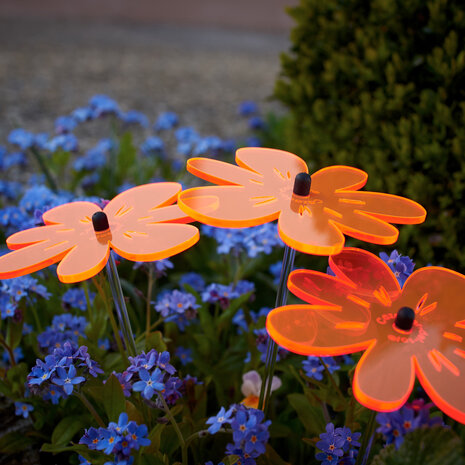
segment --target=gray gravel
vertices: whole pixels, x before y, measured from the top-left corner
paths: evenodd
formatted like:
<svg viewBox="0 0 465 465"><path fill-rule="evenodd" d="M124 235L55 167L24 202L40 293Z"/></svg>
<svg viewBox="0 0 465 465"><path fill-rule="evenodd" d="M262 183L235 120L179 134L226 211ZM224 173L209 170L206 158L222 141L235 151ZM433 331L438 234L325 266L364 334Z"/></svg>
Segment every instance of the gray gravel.
<svg viewBox="0 0 465 465"><path fill-rule="evenodd" d="M279 53L288 49L288 35L167 26L148 25L10 20L0 20L0 144L4 142L9 131L19 125L33 131L52 131L54 118L85 104L92 95L103 92L116 99L124 110L135 109L145 112L153 121L160 111L170 110L181 114L183 124L192 125L202 133L230 137L237 135L245 125L236 116L237 104L246 99L264 102L271 93L280 67ZM276 103L262 104L263 111L280 110Z"/></svg>

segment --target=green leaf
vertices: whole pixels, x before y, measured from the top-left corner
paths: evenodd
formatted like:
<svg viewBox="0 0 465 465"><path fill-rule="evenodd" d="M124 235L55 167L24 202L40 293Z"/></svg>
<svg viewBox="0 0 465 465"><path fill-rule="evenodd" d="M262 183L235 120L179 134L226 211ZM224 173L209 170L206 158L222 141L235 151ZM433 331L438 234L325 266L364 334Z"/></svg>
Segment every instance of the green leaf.
<svg viewBox="0 0 465 465"><path fill-rule="evenodd" d="M89 451L88 447L84 445L74 445L70 446L56 445L48 443L44 443L41 448L40 450L44 452L57 453L68 451L74 451L80 453L84 452L85 453Z"/></svg>
<svg viewBox="0 0 465 465"><path fill-rule="evenodd" d="M148 436L148 438L151 442L151 444L144 449L146 453L154 453L158 451L159 451L160 447L161 439L161 435L165 426L166 425L161 424L157 424L150 432Z"/></svg>
<svg viewBox="0 0 465 465"><path fill-rule="evenodd" d="M69 443L76 433L87 426L89 422L89 415L81 415L79 416L69 416L62 419L57 425L54 429L51 438L51 442L53 446L65 446Z"/></svg>
<svg viewBox="0 0 465 465"><path fill-rule="evenodd" d="M117 422L120 414L125 411L125 407L126 403L124 394L120 383L114 374L112 374L105 384L103 390L103 403L105 411L107 414L109 421Z"/></svg>
<svg viewBox="0 0 465 465"><path fill-rule="evenodd" d="M311 405L305 395L296 393L287 395L290 404L295 410L299 419L305 428L307 432L314 435L318 435L325 430L326 423L322 411L320 407L316 407Z"/></svg>
<svg viewBox="0 0 465 465"><path fill-rule="evenodd" d="M372 460L371 465L465 465L465 459L460 438L454 432L452 429L447 429L439 426L432 428L420 428L406 435L402 444L398 450L392 445L385 448L376 456Z"/></svg>
<svg viewBox="0 0 465 465"><path fill-rule="evenodd" d="M22 334L23 322L15 323L12 319L8 319L7 334L7 338L6 336L7 343L11 349L15 349L19 344L22 338Z"/></svg>
<svg viewBox="0 0 465 465"><path fill-rule="evenodd" d="M163 460L161 455L147 455L143 454L140 458L137 463L141 465L164 465L165 462Z"/></svg>
<svg viewBox="0 0 465 465"><path fill-rule="evenodd" d="M267 457L269 465L289 465L289 464L285 462L273 448L268 444L266 444L266 449L265 456Z"/></svg>
<svg viewBox="0 0 465 465"><path fill-rule="evenodd" d="M163 335L160 331L156 331L151 333L150 333L149 337L148 337L146 342L145 349L147 351L151 350L153 347L157 352L162 352L167 350L167 346L165 342L164 343Z"/></svg>
<svg viewBox="0 0 465 465"><path fill-rule="evenodd" d="M28 448L33 442L30 438L21 433L17 432L11 432L4 435L0 438L0 453L5 454L11 454L19 452Z"/></svg>

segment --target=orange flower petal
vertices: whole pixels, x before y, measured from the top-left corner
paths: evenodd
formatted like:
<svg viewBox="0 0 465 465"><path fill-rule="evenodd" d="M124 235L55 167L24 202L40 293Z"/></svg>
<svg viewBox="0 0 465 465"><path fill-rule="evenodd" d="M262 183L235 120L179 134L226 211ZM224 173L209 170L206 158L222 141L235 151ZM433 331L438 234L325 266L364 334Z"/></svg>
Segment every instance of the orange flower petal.
<svg viewBox="0 0 465 465"><path fill-rule="evenodd" d="M370 252L354 248L344 248L339 254L329 257L329 263L332 270L336 276L351 285L357 288L356 294L364 296L371 296L374 292L379 291L381 285L386 292L391 300L396 299L401 290L400 285L387 264L380 258Z"/></svg>
<svg viewBox="0 0 465 465"><path fill-rule="evenodd" d="M52 225L48 226L36 227L17 232L13 234L7 238L6 243L9 249L13 250L20 249L29 245L40 242L46 241L50 241L52 236L56 235L57 231L65 229L62 225Z"/></svg>
<svg viewBox="0 0 465 465"><path fill-rule="evenodd" d="M59 261L74 244L68 241L58 241L50 239L39 242L19 249L4 255L0 257L0 279L5 279L23 276L46 267ZM46 227L44 227L35 229L41 229Z"/></svg>
<svg viewBox="0 0 465 465"><path fill-rule="evenodd" d="M347 296L355 292L355 285L350 282L341 280L332 276L318 272L309 270L296 270L291 272L288 281L288 287L291 292L301 299L312 304L326 305L340 307L348 303Z"/></svg>
<svg viewBox="0 0 465 465"><path fill-rule="evenodd" d="M94 240L88 239L85 244L78 244L64 256L57 268L57 274L60 281L66 283L73 283L82 281L91 278L100 272L104 267L109 257L110 249L108 240L100 242L95 237Z"/></svg>
<svg viewBox="0 0 465 465"><path fill-rule="evenodd" d="M337 165L332 166L321 169L311 175L312 183L312 190L320 192L333 192L341 190L356 190L361 188L366 184L368 176L365 172L359 169L347 166Z"/></svg>
<svg viewBox="0 0 465 465"><path fill-rule="evenodd" d="M172 204L176 199L182 187L179 183L171 182L164 182L162 183L154 183L142 185L126 190L114 198L105 206L104 211L108 216L109 220L113 219L118 222L123 221L132 221L128 218L135 219L146 217L152 213L158 208Z"/></svg>
<svg viewBox="0 0 465 465"><path fill-rule="evenodd" d="M294 180L296 175L302 172L308 173L308 168L305 162L299 157L292 153L280 150L274 149L254 147L247 147L236 150L236 161L238 165L259 174L263 175L264 179L266 183L270 182L274 179L285 179L290 180L294 185Z"/></svg>
<svg viewBox="0 0 465 465"><path fill-rule="evenodd" d="M337 253L343 248L345 239L342 233L326 215L320 214L320 209L314 212L303 206L301 213L297 210L296 212L290 209L283 209L279 217L278 226L279 234L283 241L289 246L299 251L310 254L321 255L329 255Z"/></svg>
<svg viewBox="0 0 465 465"><path fill-rule="evenodd" d="M423 222L426 217L426 211L421 205L414 201L403 197L383 193L373 192L344 192L338 199L339 204L353 205L355 211L359 211L368 213L380 219L394 223L401 224L415 224Z"/></svg>
<svg viewBox="0 0 465 465"><path fill-rule="evenodd" d="M121 228L113 234L111 241L111 246L119 255L130 260L137 261L151 261L158 260L172 256L185 250L195 244L199 239L199 234L198 229L191 225L162 223L141 223Z"/></svg>
<svg viewBox="0 0 465 465"><path fill-rule="evenodd" d="M353 380L353 391L356 398L363 406L379 411L391 411L399 409L407 400L413 388L415 379L414 361L410 355L412 348L409 344L393 344L388 341L378 341L371 344L358 363Z"/></svg>
<svg viewBox="0 0 465 465"><path fill-rule="evenodd" d="M203 158L192 158L187 161L186 169L191 173L204 180L222 185L240 185L245 186L249 184L249 182L263 183L263 176L241 167L213 159Z"/></svg>
<svg viewBox="0 0 465 465"><path fill-rule="evenodd" d="M277 218L279 214L280 200L273 196L252 195L249 189L239 186L209 186L205 187L195 188L181 192L178 198L178 204L185 213L198 221L214 226L225 227L246 227L259 225Z"/></svg>
<svg viewBox="0 0 465 465"><path fill-rule="evenodd" d="M369 242L386 245L394 243L397 240L399 232L395 227L384 221L360 212L350 212L346 211L340 219L333 219L334 223L338 226L343 233L352 237Z"/></svg>
<svg viewBox="0 0 465 465"><path fill-rule="evenodd" d="M82 224L85 219L86 223L91 222L92 215L96 212L101 210L95 203L83 201L69 203L55 207L47 211L43 215L43 220L46 225L59 224L76 227Z"/></svg>
<svg viewBox="0 0 465 465"><path fill-rule="evenodd" d="M465 347L461 344L455 344L455 347L451 345L439 349L434 349L425 354L421 354L415 361L416 372L421 384L430 398L441 410L454 419L465 424L465 397L463 394L463 388L465 385Z"/></svg>
<svg viewBox="0 0 465 465"><path fill-rule="evenodd" d="M304 355L329 356L345 354L362 350L369 345L373 337L368 331L368 323L367 314L362 310L355 311L354 306L349 313L346 309L317 305L312 306L304 305L291 305L273 309L268 315L266 322L266 328L271 338L279 345L293 352Z"/></svg>

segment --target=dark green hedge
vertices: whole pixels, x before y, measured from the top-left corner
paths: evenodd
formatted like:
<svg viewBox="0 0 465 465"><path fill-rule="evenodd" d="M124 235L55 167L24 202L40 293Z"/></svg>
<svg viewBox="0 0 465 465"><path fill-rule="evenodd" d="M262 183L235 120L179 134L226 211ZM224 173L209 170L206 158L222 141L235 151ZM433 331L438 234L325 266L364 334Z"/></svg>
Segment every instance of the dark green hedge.
<svg viewBox="0 0 465 465"><path fill-rule="evenodd" d="M297 23L291 34L292 46L290 52L282 56L282 72L275 89L275 96L290 109L291 117L287 148L308 160L311 170L332 164L345 164L360 167L369 173L367 188L406 196L420 202L429 212L424 225L403 227L396 246L402 254L410 254L418 264L441 264L465 271L465 164L465 2L461 0L301 0L299 6L288 10Z"/></svg>

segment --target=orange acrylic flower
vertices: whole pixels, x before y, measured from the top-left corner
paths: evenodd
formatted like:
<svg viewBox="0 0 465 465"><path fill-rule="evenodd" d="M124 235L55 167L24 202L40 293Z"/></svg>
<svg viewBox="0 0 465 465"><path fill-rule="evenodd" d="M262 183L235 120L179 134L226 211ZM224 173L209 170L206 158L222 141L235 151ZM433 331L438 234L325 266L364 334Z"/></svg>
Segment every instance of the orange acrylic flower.
<svg viewBox="0 0 465 465"><path fill-rule="evenodd" d="M209 225L220 227L246 227L259 225L277 219L280 237L288 246L305 253L326 255L338 253L344 245L344 234L363 240L380 244L391 244L397 240L398 230L389 223L412 224L424 222L426 211L417 203L402 197L380 193L357 191L367 182L367 174L359 169L345 166L334 166L322 169L312 174L310 179L306 163L294 154L280 150L261 148L242 148L235 153L238 166L211 159L194 158L187 161L187 170L199 177L220 185L194 188L181 192L178 201L180 208L193 218ZM310 191L303 189L297 196L295 192L295 178L300 173L307 175Z"/></svg>
<svg viewBox="0 0 465 465"><path fill-rule="evenodd" d="M428 267L417 270L409 277L401 290L394 275L386 264L373 254L359 249L347 248L337 255L330 257L330 265L336 277L314 271L298 270L289 275L288 287L296 296L313 305L289 305L272 310L267 318L267 330L276 343L298 354L320 356L334 356L365 350L356 368L353 383L354 396L362 404L377 411L392 411L401 407L407 400L413 388L416 375L426 392L439 408L456 420L465 423L465 398L463 391L465 384L465 305L463 301L465 286L465 276L442 267Z"/></svg>
<svg viewBox="0 0 465 465"><path fill-rule="evenodd" d="M142 185L128 190L120 194L108 203L103 210L94 203L83 201L70 203L53 208L42 215L45 226L28 229L14 234L7 239L7 244L10 249L19 249L0 257L0 279L18 277L44 268L59 261L57 272L60 281L67 283L77 282L90 278L102 270L108 260L111 248L124 258L135 261L152 261L162 259L186 250L198 241L199 237L198 229L191 225L183 224L191 221L174 203L181 188L180 184L172 182L165 182Z"/></svg>

